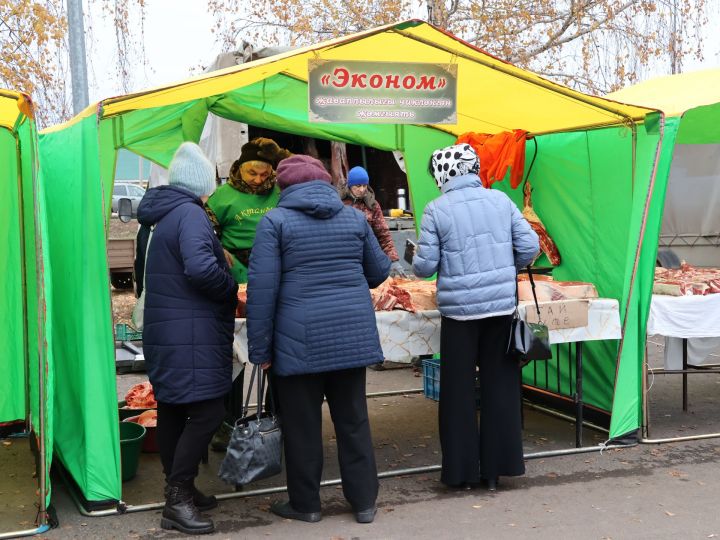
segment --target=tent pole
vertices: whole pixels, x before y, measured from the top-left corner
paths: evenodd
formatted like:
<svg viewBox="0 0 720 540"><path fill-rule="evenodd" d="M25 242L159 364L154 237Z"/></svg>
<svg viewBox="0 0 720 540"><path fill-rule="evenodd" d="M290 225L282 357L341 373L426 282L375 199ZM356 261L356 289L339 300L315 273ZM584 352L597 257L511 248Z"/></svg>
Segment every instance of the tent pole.
<svg viewBox="0 0 720 540"><path fill-rule="evenodd" d="M47 532L51 528L47 525L42 525L37 528L4 533L0 533L0 539L7 539L14 538L31 536Z"/></svg>
<svg viewBox="0 0 720 540"><path fill-rule="evenodd" d="M38 517L41 526L47 526L48 521L47 508L47 469L46 424L45 405L47 400L45 384L46 368L46 348L45 323L46 319L45 310L44 269L43 262L41 231L42 229L38 210L38 170L39 154L37 134L33 128L32 151L33 155L32 176L34 218L34 226L35 230L34 239L35 255L37 263L36 272L36 281L38 296L38 302L42 297L42 305L38 305L38 319L37 323L38 343L37 359L38 363L38 407L40 468L39 473L39 487L40 495L39 500Z"/></svg>
<svg viewBox="0 0 720 540"><path fill-rule="evenodd" d="M647 342L646 341L645 352L642 368L642 382L641 380L642 388L642 418L643 420L641 432L643 438L648 438L650 429L649 420L650 419L648 401L648 384L647 386L648 367Z"/></svg>
<svg viewBox="0 0 720 540"><path fill-rule="evenodd" d="M97 511L87 511L78 500L73 488L69 488L70 493L79 511L83 516L92 517L101 517L121 514L162 509L166 503L162 502L137 505L127 505L121 502L117 506L121 509L113 509ZM637 444L627 445L600 445L588 447L563 449L524 454L524 460L540 459L544 458L596 452L613 449L623 449L633 447ZM287 486L279 486L277 487L238 492L226 493L216 495L217 500L225 500L267 495L287 492ZM380 479L441 471L441 464L380 472L377 476ZM322 487L341 485L341 479L337 478L320 482Z"/></svg>
<svg viewBox="0 0 720 540"><path fill-rule="evenodd" d="M662 444L678 442L682 442L700 440L718 438L720 438L720 433L711 433L700 435L686 436L663 438L654 439L644 438L639 439L639 443L644 444Z"/></svg>
<svg viewBox="0 0 720 540"><path fill-rule="evenodd" d="M26 430L30 426L28 421L31 415L29 383L30 375L29 366L30 362L28 342L28 322L27 275L25 238L25 224L23 187L22 174L22 152L19 133L11 132L15 139L16 147L17 179L17 196L18 212L17 219L19 234L19 241L21 281L23 331L22 338L24 378L25 396L25 405L26 415L25 414Z"/></svg>

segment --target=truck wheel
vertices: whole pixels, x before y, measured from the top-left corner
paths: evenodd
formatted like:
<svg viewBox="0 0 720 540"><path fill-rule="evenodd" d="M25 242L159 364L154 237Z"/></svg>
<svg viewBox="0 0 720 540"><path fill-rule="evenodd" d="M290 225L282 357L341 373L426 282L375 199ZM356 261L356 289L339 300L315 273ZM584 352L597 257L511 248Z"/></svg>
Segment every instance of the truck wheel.
<svg viewBox="0 0 720 540"><path fill-rule="evenodd" d="M122 290L133 289L133 278L132 273L126 273L111 273L111 282L112 286L116 289Z"/></svg>

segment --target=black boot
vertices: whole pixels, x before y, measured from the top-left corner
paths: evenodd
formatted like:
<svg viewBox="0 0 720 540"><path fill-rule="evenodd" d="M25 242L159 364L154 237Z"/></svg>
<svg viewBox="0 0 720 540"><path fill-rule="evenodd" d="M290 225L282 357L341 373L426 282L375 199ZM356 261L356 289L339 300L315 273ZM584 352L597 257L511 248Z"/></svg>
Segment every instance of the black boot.
<svg viewBox="0 0 720 540"><path fill-rule="evenodd" d="M191 485L173 485L171 484L166 487L166 503L162 514L161 525L162 529L174 529L187 534L206 534L214 531L214 525L212 520L202 517L198 509L193 502L193 491Z"/></svg>
<svg viewBox="0 0 720 540"><path fill-rule="evenodd" d="M193 502L199 511L204 512L212 509L217 507L218 503L216 497L212 495L209 496L204 494L193 485L191 486L193 497Z"/></svg>

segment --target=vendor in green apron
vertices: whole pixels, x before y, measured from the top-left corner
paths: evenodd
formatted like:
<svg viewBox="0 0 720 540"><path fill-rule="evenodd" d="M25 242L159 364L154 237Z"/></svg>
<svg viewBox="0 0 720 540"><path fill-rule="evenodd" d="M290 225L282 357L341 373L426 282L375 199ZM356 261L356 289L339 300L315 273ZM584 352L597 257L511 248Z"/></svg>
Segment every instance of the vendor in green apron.
<svg viewBox="0 0 720 540"><path fill-rule="evenodd" d="M279 161L291 155L288 151L280 148L275 141L265 138L256 138L242 146L240 156L231 166L228 182L217 189L206 203L206 209L225 252L225 256L235 281L240 284L247 282L247 269L258 223L267 212L277 206L280 192L276 185L274 169ZM212 439L211 446L214 451L225 451L231 434L234 421L241 415L243 400L244 368L234 375L231 390L226 399L227 417Z"/></svg>
<svg viewBox="0 0 720 540"><path fill-rule="evenodd" d="M240 156L231 167L228 182L216 190L206 203L208 214L215 227L231 268L231 272L237 283L247 283L247 268L257 226L263 216L278 203L280 191L275 182L275 167L280 160L290 156L290 152L279 147L275 141L265 138L256 138L242 146Z"/></svg>

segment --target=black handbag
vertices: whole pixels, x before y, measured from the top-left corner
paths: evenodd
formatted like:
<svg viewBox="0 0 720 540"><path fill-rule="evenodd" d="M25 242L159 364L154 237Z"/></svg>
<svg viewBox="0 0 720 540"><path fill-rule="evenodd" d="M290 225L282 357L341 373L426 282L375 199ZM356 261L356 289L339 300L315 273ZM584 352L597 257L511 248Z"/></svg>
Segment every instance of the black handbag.
<svg viewBox="0 0 720 540"><path fill-rule="evenodd" d="M263 411L264 390L267 379L265 372L256 365L254 365L242 416L235 423L225 456L221 464L218 475L224 482L237 486L243 485L279 474L282 469L282 433L279 420L274 413L275 408L272 398L272 392L268 384L268 392L273 412ZM253 386L257 382L257 413L248 416L250 398L253 393Z"/></svg>
<svg viewBox="0 0 720 540"><path fill-rule="evenodd" d="M535 290L535 285L529 265L527 269L538 317L538 323L530 323L520 318L517 307L518 299L516 288L516 307L511 325L511 329L507 352L510 357L516 360L522 368L531 361L538 360L548 360L552 358L552 353L549 341L549 329L543 324Z"/></svg>

